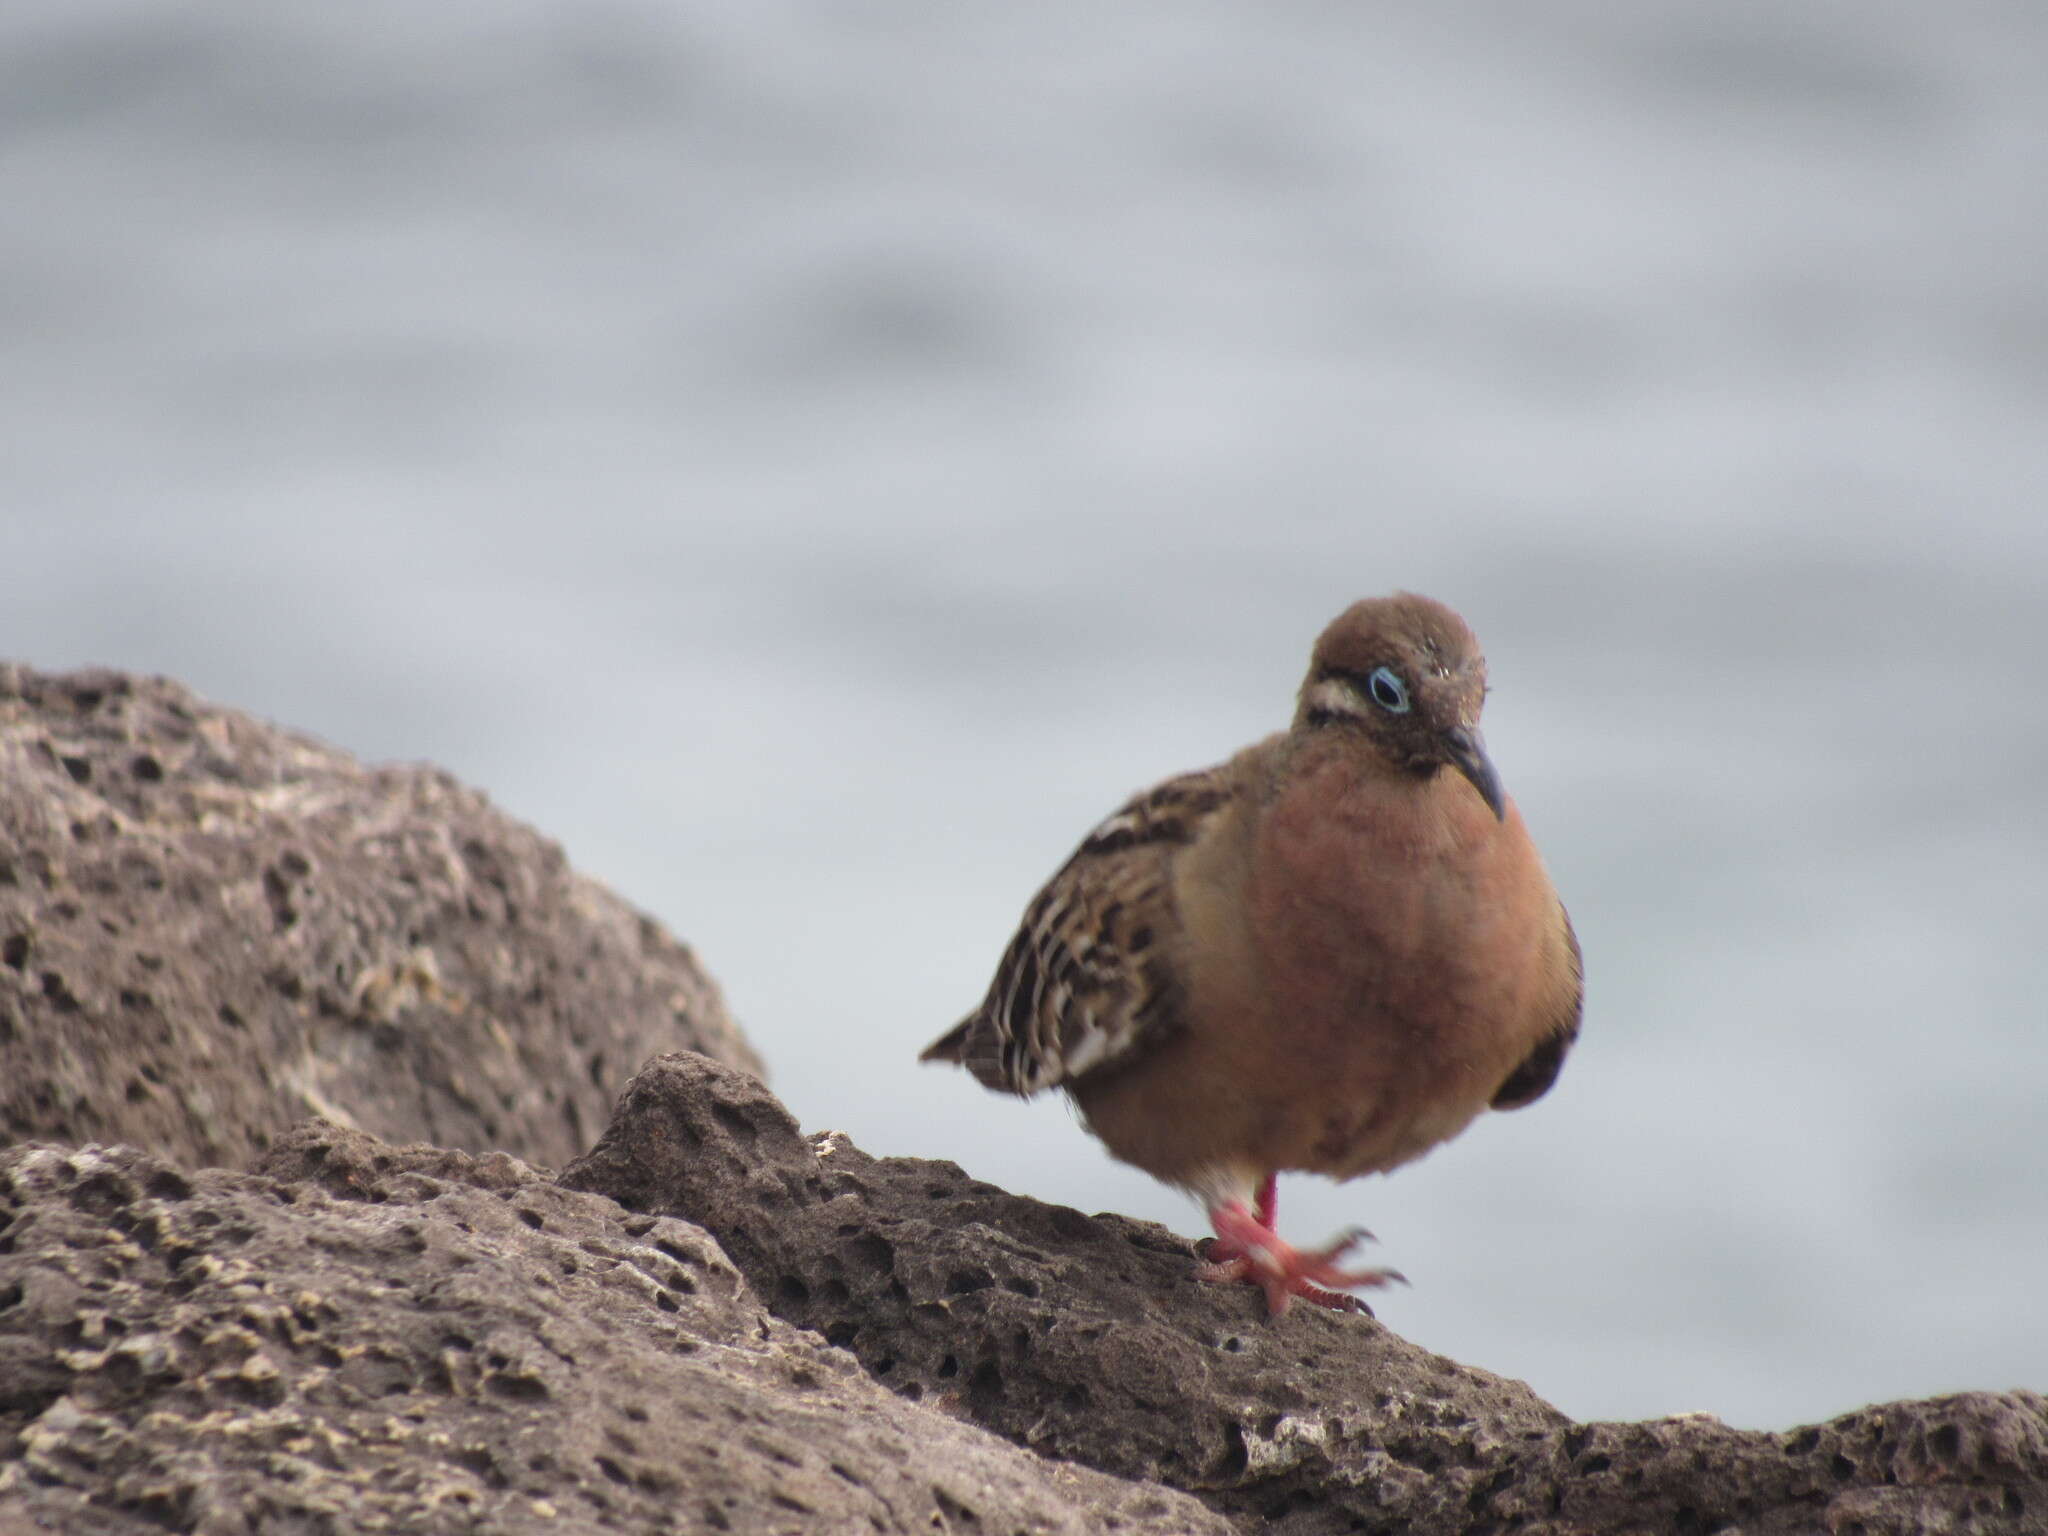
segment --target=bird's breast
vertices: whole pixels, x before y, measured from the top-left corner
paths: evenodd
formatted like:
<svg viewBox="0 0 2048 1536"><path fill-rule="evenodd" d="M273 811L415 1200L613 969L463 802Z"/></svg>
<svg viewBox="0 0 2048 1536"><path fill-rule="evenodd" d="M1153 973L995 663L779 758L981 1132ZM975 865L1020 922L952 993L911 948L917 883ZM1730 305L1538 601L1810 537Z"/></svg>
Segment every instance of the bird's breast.
<svg viewBox="0 0 2048 1536"><path fill-rule="evenodd" d="M1246 911L1259 991L1246 1005L1264 1014L1263 1029L1295 1064L1304 1103L1320 1105L1320 1120L1303 1127L1300 1163L1332 1170L1394 1165L1461 1130L1526 1053L1544 1025L1545 946L1557 921L1558 902L1515 809L1499 821L1470 786L1453 775L1429 779L1299 784L1270 807L1252 855Z"/></svg>

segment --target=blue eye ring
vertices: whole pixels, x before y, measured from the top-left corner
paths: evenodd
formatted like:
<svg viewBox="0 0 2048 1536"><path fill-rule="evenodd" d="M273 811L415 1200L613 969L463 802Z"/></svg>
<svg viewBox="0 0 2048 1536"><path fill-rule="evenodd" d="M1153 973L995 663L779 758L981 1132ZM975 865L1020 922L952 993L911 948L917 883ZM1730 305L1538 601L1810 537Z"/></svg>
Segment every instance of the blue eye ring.
<svg viewBox="0 0 2048 1536"><path fill-rule="evenodd" d="M1375 669L1367 678L1368 688L1374 702L1381 708L1391 714L1405 714L1411 710L1411 702L1406 684L1392 668L1383 665Z"/></svg>

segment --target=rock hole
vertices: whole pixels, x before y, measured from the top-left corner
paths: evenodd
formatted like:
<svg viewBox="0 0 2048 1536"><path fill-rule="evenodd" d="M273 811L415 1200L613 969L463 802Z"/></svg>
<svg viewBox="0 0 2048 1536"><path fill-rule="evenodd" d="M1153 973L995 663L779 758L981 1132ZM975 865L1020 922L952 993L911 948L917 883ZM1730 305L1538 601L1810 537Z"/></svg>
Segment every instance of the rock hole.
<svg viewBox="0 0 2048 1536"><path fill-rule="evenodd" d="M836 1347L850 1348L858 1332L858 1327L854 1322L842 1320L831 1325L824 1334L827 1343Z"/></svg>
<svg viewBox="0 0 2048 1536"><path fill-rule="evenodd" d="M936 1374L942 1378L951 1378L957 1375L959 1368L957 1358L950 1353L943 1357Z"/></svg>
<svg viewBox="0 0 2048 1536"><path fill-rule="evenodd" d="M1003 1283L1006 1289L1020 1296L1035 1299L1040 1296L1040 1287L1035 1281L1023 1276L1008 1276Z"/></svg>
<svg viewBox="0 0 2048 1536"><path fill-rule="evenodd" d="M1268 1520L1277 1522L1300 1510L1310 1507L1317 1503L1319 1496L1304 1489L1296 1489L1279 1499L1264 1506L1262 1512Z"/></svg>
<svg viewBox="0 0 2048 1536"><path fill-rule="evenodd" d="M946 1490L935 1484L931 1489L940 1515L949 1524L957 1524L972 1528L979 1527L981 1521L978 1511L949 1494Z"/></svg>
<svg viewBox="0 0 2048 1536"><path fill-rule="evenodd" d="M791 1307L800 1308L806 1306L810 1299L809 1287L797 1276L785 1275L780 1278L777 1285L777 1298L781 1304Z"/></svg>
<svg viewBox="0 0 2048 1536"><path fill-rule="evenodd" d="M145 782L160 782L164 776L164 770L160 761L152 755L144 753L133 758L130 767L134 777Z"/></svg>
<svg viewBox="0 0 2048 1536"><path fill-rule="evenodd" d="M17 971L22 971L31 948L29 936L25 934L14 934L9 936L0 945L0 958L8 967Z"/></svg>
<svg viewBox="0 0 2048 1536"><path fill-rule="evenodd" d="M1942 1423L1929 1434L1929 1443L1935 1455L1946 1461L1954 1462L1961 1452L1961 1434L1953 1423Z"/></svg>
<svg viewBox="0 0 2048 1536"><path fill-rule="evenodd" d="M894 1266L894 1249L890 1243L875 1233L866 1232L849 1244L847 1250L850 1257L861 1264L879 1271L890 1271Z"/></svg>
<svg viewBox="0 0 2048 1536"><path fill-rule="evenodd" d="M1003 1384L999 1367L994 1359L987 1359L977 1366L968 1383L968 1393L973 1400L985 1404L1000 1400Z"/></svg>
<svg viewBox="0 0 2048 1536"><path fill-rule="evenodd" d="M246 1027L243 1017L235 1008L223 1002L217 1009L217 1016L222 1024L233 1029L241 1030Z"/></svg>
<svg viewBox="0 0 2048 1536"><path fill-rule="evenodd" d="M1221 1465L1221 1471L1226 1479L1235 1479L1243 1475L1249 1468L1249 1450L1242 1426L1234 1420L1225 1422L1224 1434L1226 1449Z"/></svg>
<svg viewBox="0 0 2048 1536"><path fill-rule="evenodd" d="M262 885L266 900L271 910L274 925L279 931L288 930L296 924L299 914L290 897L290 885L276 867L265 869L262 879Z"/></svg>
<svg viewBox="0 0 2048 1536"><path fill-rule="evenodd" d="M82 785L90 782L92 771L92 764L81 756L67 755L60 758L60 762L67 774L77 783Z"/></svg>
<svg viewBox="0 0 2048 1536"><path fill-rule="evenodd" d="M534 1230L544 1230L544 1219L539 1213L528 1208L520 1208L516 1213L521 1221Z"/></svg>
<svg viewBox="0 0 2048 1536"><path fill-rule="evenodd" d="M1805 1455L1817 1448L1820 1440L1820 1433L1818 1429L1808 1428L1793 1435L1787 1442L1786 1449L1789 1454Z"/></svg>
<svg viewBox="0 0 2048 1536"><path fill-rule="evenodd" d="M891 1356L884 1356L874 1363L871 1369L871 1373L876 1376L885 1376L894 1370L897 1361Z"/></svg>
<svg viewBox="0 0 2048 1536"><path fill-rule="evenodd" d="M550 1395L546 1384L536 1376L529 1374L515 1374L497 1373L485 1379L486 1390L501 1398L517 1401L545 1400Z"/></svg>
<svg viewBox="0 0 2048 1536"><path fill-rule="evenodd" d="M759 1130L748 1117L734 1107L722 1102L713 1102L713 1117L735 1138L750 1144L758 1140Z"/></svg>
<svg viewBox="0 0 2048 1536"><path fill-rule="evenodd" d="M864 1480L854 1472L846 1467L836 1462L829 1463L829 1471L854 1487L865 1487Z"/></svg>
<svg viewBox="0 0 2048 1536"><path fill-rule="evenodd" d="M851 1301L851 1291L841 1279L831 1278L820 1289L820 1293L826 1303L830 1305L843 1307Z"/></svg>
<svg viewBox="0 0 2048 1536"><path fill-rule="evenodd" d="M1584 1458L1577 1466L1576 1470L1582 1474L1595 1474L1609 1470L1612 1464L1611 1457L1605 1454L1595 1453Z"/></svg>
<svg viewBox="0 0 2048 1536"><path fill-rule="evenodd" d="M509 1479L497 1465L495 1458L487 1448L480 1446L472 1446L459 1451L455 1457L456 1461L492 1488L501 1490L509 1486Z"/></svg>
<svg viewBox="0 0 2048 1536"><path fill-rule="evenodd" d="M614 1483L623 1486L630 1486L632 1480L619 1464L608 1457L601 1455L595 1458L595 1463L603 1475Z"/></svg>
<svg viewBox="0 0 2048 1536"><path fill-rule="evenodd" d="M991 1287L994 1283L993 1276L985 1270L956 1270L948 1277L945 1294L954 1296L968 1294Z"/></svg>
<svg viewBox="0 0 2048 1536"><path fill-rule="evenodd" d="M66 1192L69 1202L76 1208L105 1218L131 1204L137 1196L137 1191L119 1176L107 1171L96 1171Z"/></svg>
<svg viewBox="0 0 2048 1536"><path fill-rule="evenodd" d="M1855 1476L1858 1469L1856 1463L1844 1455L1837 1452L1831 1459L1830 1470L1833 1476L1839 1481L1846 1481Z"/></svg>

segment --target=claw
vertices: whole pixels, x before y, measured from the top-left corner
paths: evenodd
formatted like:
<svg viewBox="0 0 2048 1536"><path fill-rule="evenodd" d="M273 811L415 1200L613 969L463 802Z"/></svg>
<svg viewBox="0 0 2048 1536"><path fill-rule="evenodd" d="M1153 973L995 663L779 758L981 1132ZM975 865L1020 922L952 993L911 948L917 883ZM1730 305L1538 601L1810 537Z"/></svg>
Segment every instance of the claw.
<svg viewBox="0 0 2048 1536"><path fill-rule="evenodd" d="M1323 1250L1305 1251L1292 1248L1240 1201L1232 1201L1210 1211L1217 1236L1208 1246L1196 1278L1212 1283L1254 1283L1264 1291L1271 1316L1282 1316L1295 1297L1336 1310L1371 1311L1360 1299L1340 1293L1353 1288L1407 1281L1391 1269L1344 1269L1336 1260L1372 1235L1363 1228L1347 1229ZM1260 1205L1268 1204L1270 1191L1261 1189Z"/></svg>
<svg viewBox="0 0 2048 1536"><path fill-rule="evenodd" d="M1330 1244L1320 1251L1320 1257L1326 1260L1334 1259L1355 1247L1360 1243L1376 1241L1373 1233L1361 1226L1352 1226L1341 1231L1333 1239Z"/></svg>

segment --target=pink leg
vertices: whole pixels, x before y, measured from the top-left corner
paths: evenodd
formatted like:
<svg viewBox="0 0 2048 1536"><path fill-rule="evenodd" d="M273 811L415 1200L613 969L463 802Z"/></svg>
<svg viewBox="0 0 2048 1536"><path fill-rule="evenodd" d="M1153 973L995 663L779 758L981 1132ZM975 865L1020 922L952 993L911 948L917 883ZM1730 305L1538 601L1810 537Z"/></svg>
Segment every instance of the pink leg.
<svg viewBox="0 0 2048 1536"><path fill-rule="evenodd" d="M1257 1193L1253 1213L1258 1224L1269 1229L1274 1228L1277 1214L1277 1173L1269 1173Z"/></svg>
<svg viewBox="0 0 2048 1536"><path fill-rule="evenodd" d="M1275 1180L1270 1174L1255 1198L1255 1211L1234 1200L1211 1209L1210 1216L1218 1238L1209 1245L1205 1261L1197 1270L1198 1280L1255 1284L1264 1290L1271 1316L1282 1315L1295 1297L1336 1310L1371 1312L1361 1299L1341 1293L1360 1286L1382 1286L1405 1278L1391 1269L1345 1270L1336 1262L1359 1242L1371 1236L1362 1229L1351 1229L1322 1250L1301 1251L1279 1238L1272 1225L1276 1202Z"/></svg>
<svg viewBox="0 0 2048 1536"><path fill-rule="evenodd" d="M1277 1174L1269 1173L1255 1194L1251 1217L1256 1224L1270 1232L1275 1228L1277 1209ZM1206 1258L1214 1264L1245 1257L1243 1247L1236 1242L1222 1237L1218 1228L1219 1236L1209 1242Z"/></svg>

